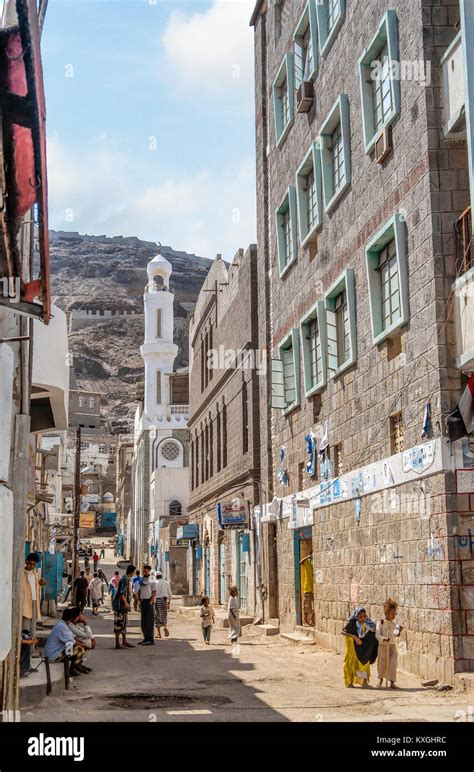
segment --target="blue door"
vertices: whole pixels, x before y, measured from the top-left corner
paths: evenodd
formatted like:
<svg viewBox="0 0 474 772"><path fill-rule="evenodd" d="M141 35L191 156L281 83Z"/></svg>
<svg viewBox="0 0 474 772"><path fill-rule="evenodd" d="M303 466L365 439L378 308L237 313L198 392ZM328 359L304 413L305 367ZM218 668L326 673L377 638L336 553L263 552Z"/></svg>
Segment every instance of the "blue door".
<svg viewBox="0 0 474 772"><path fill-rule="evenodd" d="M205 562L205 594L210 598L211 590L211 567L210 548L206 546L204 558Z"/></svg>
<svg viewBox="0 0 474 772"><path fill-rule="evenodd" d="M237 551L236 558L237 575L238 579L239 601L239 608L246 609L247 603L247 566L246 553L244 547L244 540L245 534L238 532L236 542Z"/></svg>
<svg viewBox="0 0 474 772"><path fill-rule="evenodd" d="M226 546L224 542L219 545L219 602L221 605L225 605L227 600L226 573Z"/></svg>

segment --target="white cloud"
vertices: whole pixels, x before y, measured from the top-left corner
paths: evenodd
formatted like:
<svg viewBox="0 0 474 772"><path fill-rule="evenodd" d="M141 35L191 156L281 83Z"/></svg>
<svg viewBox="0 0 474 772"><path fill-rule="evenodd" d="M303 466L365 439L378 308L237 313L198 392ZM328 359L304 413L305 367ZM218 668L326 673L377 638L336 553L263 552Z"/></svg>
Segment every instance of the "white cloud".
<svg viewBox="0 0 474 772"><path fill-rule="evenodd" d="M57 135L53 135L48 142L50 228L111 235L134 235L147 240L161 241L174 247L210 257L220 251L226 259L230 259L239 247L247 247L250 242L255 241L255 171L253 158L248 158L239 163L213 169L202 169L187 177L170 174L162 170L156 183L150 183L150 169L144 164L137 164L118 148L110 136L101 135L79 152L65 146Z"/></svg>
<svg viewBox="0 0 474 772"><path fill-rule="evenodd" d="M244 98L251 104L253 97L253 68L254 62L253 39L253 30L248 26L254 5L254 0L214 0L212 6L205 11L188 14L178 11L172 13L163 36L164 51L169 70L167 77L171 73L178 78L183 85L196 90L196 96L212 95L218 92L228 94L229 99Z"/></svg>

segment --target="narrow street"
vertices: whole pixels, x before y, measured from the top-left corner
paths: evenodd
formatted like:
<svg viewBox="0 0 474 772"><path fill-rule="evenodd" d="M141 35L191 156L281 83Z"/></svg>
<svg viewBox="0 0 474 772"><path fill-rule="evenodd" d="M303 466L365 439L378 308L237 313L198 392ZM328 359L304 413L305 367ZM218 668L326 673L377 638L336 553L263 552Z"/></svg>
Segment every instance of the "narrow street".
<svg viewBox="0 0 474 772"><path fill-rule="evenodd" d="M313 645L291 643L277 636L268 638L260 634L258 626L244 626L238 656L233 656L226 630L213 630L211 646L203 644L200 625L178 614L179 598L174 598L169 618L170 638L156 641L155 647L114 650L113 615L108 602L96 619L88 608L86 613L97 639L97 648L86 661L94 672L72 680L70 690L61 697L46 697L38 707L22 712L22 722L33 722L62 721L212 721L307 721L454 721L458 710L468 711L470 696L455 691L439 692L422 687L418 678L400 673L400 691L346 689L342 682L342 657ZM139 612L131 612L129 626L129 641L136 645L141 639ZM104 564L107 575L112 575L113 563ZM373 673L372 684L377 683Z"/></svg>

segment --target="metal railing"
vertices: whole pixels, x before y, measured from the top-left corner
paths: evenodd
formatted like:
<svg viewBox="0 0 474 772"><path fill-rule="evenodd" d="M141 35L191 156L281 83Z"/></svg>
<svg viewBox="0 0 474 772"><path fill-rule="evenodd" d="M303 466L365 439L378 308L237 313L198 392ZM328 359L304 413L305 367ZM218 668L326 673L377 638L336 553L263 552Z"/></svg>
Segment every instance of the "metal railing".
<svg viewBox="0 0 474 772"><path fill-rule="evenodd" d="M471 207L467 207L455 222L455 243L456 265L456 273L458 276L466 272L470 269L474 267L474 246L472 236L472 226Z"/></svg>

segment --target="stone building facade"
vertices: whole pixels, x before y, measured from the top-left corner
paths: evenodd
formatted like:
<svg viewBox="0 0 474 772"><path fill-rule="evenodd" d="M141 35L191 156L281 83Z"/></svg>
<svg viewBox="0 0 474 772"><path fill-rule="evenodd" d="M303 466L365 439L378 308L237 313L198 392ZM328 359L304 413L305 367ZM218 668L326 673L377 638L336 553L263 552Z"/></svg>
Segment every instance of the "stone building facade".
<svg viewBox="0 0 474 772"><path fill-rule="evenodd" d="M286 631L305 623L321 643L340 649L342 625L355 605L365 604L373 619L380 618L384 600L391 595L399 601L399 620L403 624L401 668L451 682L456 672L474 669L472 503L457 493L455 467L466 465L466 454L446 441L444 419L458 401L466 380L456 365L452 286L457 274L455 222L470 203L469 172L466 135L447 136L444 118L447 97L442 88L442 62L459 31L459 2L363 0L359 2L300 0L258 1L252 17L255 39L258 241L258 271L259 347L268 349L272 361L265 378L260 379L260 437L261 445L263 549L266 617L277 617ZM308 559L312 569L311 589L302 566ZM374 61L382 65L374 78Z"/></svg>
<svg viewBox="0 0 474 772"><path fill-rule="evenodd" d="M251 245L246 252L239 250L231 264L227 266L219 254L214 261L200 293L190 328L190 489L189 518L196 531L190 545L189 557L192 570L192 594L207 594L215 606L224 605L227 600L229 587L236 584L239 589L240 607L252 617L256 609L256 562L258 554L252 510L259 499L259 460L258 383L260 365L257 349L257 255L255 246ZM233 527L227 527L233 519Z"/></svg>

